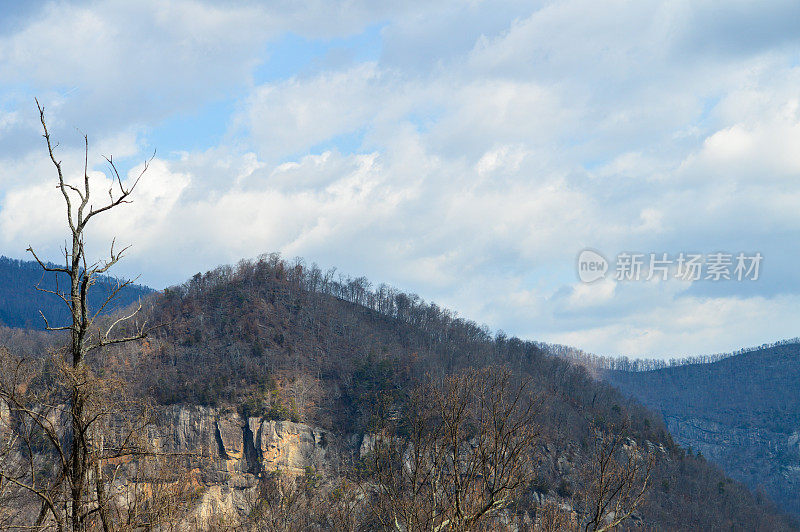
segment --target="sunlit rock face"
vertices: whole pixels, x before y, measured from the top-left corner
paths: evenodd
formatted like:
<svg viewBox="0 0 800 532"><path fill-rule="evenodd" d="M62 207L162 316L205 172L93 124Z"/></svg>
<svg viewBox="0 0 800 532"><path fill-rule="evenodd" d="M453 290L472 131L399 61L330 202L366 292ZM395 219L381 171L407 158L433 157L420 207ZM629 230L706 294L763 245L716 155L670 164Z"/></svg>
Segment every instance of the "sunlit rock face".
<svg viewBox="0 0 800 532"><path fill-rule="evenodd" d="M152 444L172 452L190 452L214 460L226 470L232 473L247 473L255 475L265 472L280 470L292 473L299 473L309 467L316 467L325 462L330 436L327 431L301 423L265 420L258 418L243 419L238 413L205 407L187 406L175 406L164 411L158 424L150 428Z"/></svg>
<svg viewBox="0 0 800 532"><path fill-rule="evenodd" d="M316 429L304 424L285 421L264 421L251 417L248 421L249 435L253 438L247 443L253 446L259 464L265 471L286 470L293 472L300 472L309 467L317 467L324 463L329 437L328 433L320 429Z"/></svg>
<svg viewBox="0 0 800 532"><path fill-rule="evenodd" d="M156 448L166 452L191 454L204 462L203 466L193 470L198 486L197 504L185 521L186 529L209 526L222 517L230 521L245 515L255 497L259 478L263 475L279 471L284 474L300 475L310 468L323 469L331 457L331 437L330 432L301 423L265 420L258 418L244 419L235 411L195 406L175 406L162 410L158 422L147 429L150 443Z"/></svg>

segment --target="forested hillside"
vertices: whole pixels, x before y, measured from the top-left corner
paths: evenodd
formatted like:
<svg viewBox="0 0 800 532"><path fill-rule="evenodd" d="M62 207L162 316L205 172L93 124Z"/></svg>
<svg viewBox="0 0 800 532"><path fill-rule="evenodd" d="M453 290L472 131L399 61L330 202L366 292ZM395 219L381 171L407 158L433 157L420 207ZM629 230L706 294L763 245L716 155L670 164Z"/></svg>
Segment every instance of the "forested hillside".
<svg viewBox="0 0 800 532"><path fill-rule="evenodd" d="M146 318L162 325L150 338L141 352L116 354L113 360L126 360L123 372L145 394L164 404L196 404L234 408L245 417L296 421L322 427L347 440L372 432L381 420L402 420L413 412L412 391L429 378L487 366L505 367L519 378L529 379L542 407L536 423L541 439L538 479L527 487L516 508L532 508L545 499L570 505L580 488L580 470L589 456L593 430L618 431L640 448L653 450L657 458L646 499L631 523L662 530L711 530L716 529L779 530L793 527L764 497L756 497L702 458L689 454L673 442L662 420L636 401L591 377L584 368L547 353L534 343L490 332L435 305L383 285L373 289L365 278L345 279L298 262L287 263L275 255L216 269L152 297Z"/></svg>
<svg viewBox="0 0 800 532"><path fill-rule="evenodd" d="M61 290L68 289L66 276L48 272L43 278L41 267L35 261L22 261L0 256L0 324L8 327L38 329L44 328L44 323L39 313L43 312L53 327L66 324L70 316L67 307L54 295L36 290L37 285L48 290L55 290L57 283ZM150 288L133 284L123 288L116 299L103 310L108 313L127 306L142 297L152 292ZM103 276L90 292L89 304L91 309L97 309L117 285L117 280Z"/></svg>
<svg viewBox="0 0 800 532"><path fill-rule="evenodd" d="M800 516L800 394L797 387L800 382L800 343L790 342L749 351L711 363L686 365L649 371L610 371L605 374L609 381L663 415L672 433L680 444L692 447L719 464L733 477L745 482L753 488L762 487L787 510Z"/></svg>

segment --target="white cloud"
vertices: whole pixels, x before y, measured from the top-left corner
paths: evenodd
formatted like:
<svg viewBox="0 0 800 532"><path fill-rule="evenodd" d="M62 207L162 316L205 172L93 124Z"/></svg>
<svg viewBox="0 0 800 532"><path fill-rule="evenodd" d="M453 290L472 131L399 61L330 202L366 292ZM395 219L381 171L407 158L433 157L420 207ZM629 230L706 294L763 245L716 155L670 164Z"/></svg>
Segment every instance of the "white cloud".
<svg viewBox="0 0 800 532"><path fill-rule="evenodd" d="M626 317L625 321L581 330L545 335L546 339L554 343L576 346L592 352L605 354L659 357L680 357L699 354L710 354L734 351L742 347L747 347L786 338L794 338L797 334L796 323L792 310L800 301L799 296L783 296L769 299L758 297L748 298L728 297L708 299L685 297L661 304Z"/></svg>
<svg viewBox="0 0 800 532"><path fill-rule="evenodd" d="M768 26L794 9L787 4L714 21L705 3L667 2L611 3L570 0L533 6L526 2L409 4L387 8L367 2L276 7L246 1L227 6L187 1L74 5L53 2L24 28L0 36L0 75L6 84L31 84L51 99L53 126L61 138L75 124L98 136L97 152L140 157L149 133L163 120L230 94L237 95L229 130L214 147L156 160L134 203L96 232L101 241L118 232L122 241L135 243L126 269L145 272L148 283L176 282L196 271L274 249L411 289L509 333L573 344L590 351L649 355L719 351L796 334L798 281L788 275L798 258L793 241L800 227L800 153L798 41L791 31L735 46L725 28ZM651 252L764 250L769 268L759 285L705 288L677 283L575 285L574 256L588 246L612 256L621 250ZM0 105L0 140L20 143L0 149L3 250L14 250L29 238L55 250L60 217L52 176L27 110ZM356 33L380 23L383 50L366 60L296 72L286 79L255 83L255 66L270 54L270 40L291 31L324 44L328 38ZM64 148L65 165L80 169L81 154L71 139ZM702 36L705 25L720 33L712 44ZM82 31L65 33L55 21Z"/></svg>
<svg viewBox="0 0 800 532"><path fill-rule="evenodd" d="M70 127L79 122L83 128L90 126L102 133L132 122L141 124L214 97L246 78L256 61L259 47L263 40L258 24L260 17L258 11L248 7L232 9L210 6L191 1L172 2L107 2L102 4L78 5L59 2L47 4L42 13L19 31L2 37L0 48L0 75L6 84L34 84L45 103L61 104L60 114Z"/></svg>
<svg viewBox="0 0 800 532"><path fill-rule="evenodd" d="M268 84L256 89L249 102L249 111L245 119L260 153L268 157L274 154L279 157L293 154L339 134L351 133L370 121L378 110L378 101L388 99L378 72L373 64L364 64L347 71L327 73L311 79L292 79L274 84Z"/></svg>

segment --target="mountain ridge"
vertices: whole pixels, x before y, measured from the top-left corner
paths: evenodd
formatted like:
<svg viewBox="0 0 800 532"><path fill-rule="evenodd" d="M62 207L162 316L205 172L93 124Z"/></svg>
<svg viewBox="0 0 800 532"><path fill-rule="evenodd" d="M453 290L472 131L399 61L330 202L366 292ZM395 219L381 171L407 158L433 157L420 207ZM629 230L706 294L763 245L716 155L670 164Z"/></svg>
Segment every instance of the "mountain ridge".
<svg viewBox="0 0 800 532"><path fill-rule="evenodd" d="M95 371L112 374L164 409L214 409L231 415L203 417L198 426L219 427L230 422L265 427L264 421L299 423L331 434L351 462L359 463L361 449L379 421L397 419L409 411L410 397L418 383L476 368L501 367L527 382L542 402L537 424L540 440L536 479L523 489L513 509L521 515L538 515L543 503L572 512L591 453L592 430L623 431L626 446L659 456L648 498L636 512L631 524L643 523L654 529L684 530L729 528L734 525L754 530L790 530L797 526L765 499L753 494L701 457L688 453L673 441L663 421L637 401L593 377L586 368L550 354L535 343L491 332L449 310L382 284L375 288L364 278L344 278L297 261L288 263L275 254L206 272L147 298L141 318L160 325L142 345L116 346L91 362ZM220 429L218 441L213 429L206 438L219 460L226 461L239 451L228 449L224 430ZM242 480L219 469L202 488L215 493ZM184 428L163 426L166 435Z"/></svg>
<svg viewBox="0 0 800 532"><path fill-rule="evenodd" d="M576 481L566 465L579 458L592 425L629 427L631 436L641 444L663 445L668 457L654 481L651 499L641 513L658 528L686 530L687 522L713 529L721 523L749 523L751 529L771 529L757 524L768 522L769 504L728 479L706 461L688 453L674 443L664 423L639 403L591 376L585 368L547 353L538 344L495 333L436 305L384 285L374 287L364 278L338 277L298 261L288 263L275 254L206 272L157 295L148 310L148 321L168 324L153 336L135 374L155 377L139 384L161 402L233 407L247 416L297 421L354 436L369 432L374 416L393 416L402 411L408 388L426 374L440 375L464 368L501 364L529 377L545 398L547 415L541 428L556 465L542 473L541 490L550 497L565 497Z"/></svg>
<svg viewBox="0 0 800 532"><path fill-rule="evenodd" d="M797 392L797 384L800 380L800 341L785 341L747 351L704 364L685 365L644 371L605 370L603 376L607 381L661 414L677 442L701 452L725 469L731 476L755 489L762 488L785 509L800 516L800 396Z"/></svg>
<svg viewBox="0 0 800 532"><path fill-rule="evenodd" d="M14 328L35 329L44 329L44 322L39 312L43 312L52 326L65 324L69 319L69 311L56 295L36 290L36 285L53 291L57 285L61 287L68 286L66 275L43 271L37 262L21 260L0 256L0 325ZM143 285L131 284L122 289L118 295L102 312L109 313L125 307L155 291ZM118 283L118 279L108 276L100 276L97 283L89 293L89 304L91 309L99 308Z"/></svg>

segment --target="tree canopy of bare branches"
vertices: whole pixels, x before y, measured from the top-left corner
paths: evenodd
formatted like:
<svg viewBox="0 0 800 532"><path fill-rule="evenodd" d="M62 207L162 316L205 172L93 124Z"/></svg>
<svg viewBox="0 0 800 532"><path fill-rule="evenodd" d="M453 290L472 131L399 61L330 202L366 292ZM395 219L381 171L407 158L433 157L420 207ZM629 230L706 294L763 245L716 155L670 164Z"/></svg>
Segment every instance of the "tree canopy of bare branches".
<svg viewBox="0 0 800 532"><path fill-rule="evenodd" d="M32 496L40 508L34 522L14 524L23 527L45 527L63 530L84 531L93 523L99 523L104 530L112 530L106 462L143 453L144 443L139 438L149 419L147 411L124 395L124 384L105 376L95 375L87 362L89 355L107 346L141 340L147 333L146 323L138 323L136 317L141 307L109 319L101 316L106 307L131 281L120 281L98 308L89 309L88 294L100 275L106 274L123 256L127 248L117 249L112 241L108 259L90 262L86 253L86 229L99 216L131 201L131 195L149 166L149 160L130 184L126 184L112 158L105 158L113 184L106 197L94 195L90 177L88 137L84 136L83 178L77 186L66 178L46 124L44 108L36 101L49 157L57 175L57 187L63 197L70 242L63 247L64 265L56 265L43 261L31 246L28 250L45 273L66 276L70 286L55 285L54 289L37 286L39 290L59 298L69 310L70 324L52 324L42 312L46 330L68 332L70 344L35 368L27 361L3 352L3 367L7 369L0 382L0 402L4 409L4 440L0 465L0 487L13 489L14 497ZM19 507L26 510L24 500Z"/></svg>
<svg viewBox="0 0 800 532"><path fill-rule="evenodd" d="M651 483L651 475L655 462L654 453L640 447L621 430L601 430L595 427L591 434L588 459L581 472L581 487L575 499L575 505L581 520L582 528L585 532L603 532L615 529L624 521L631 518L644 501Z"/></svg>
<svg viewBox="0 0 800 532"><path fill-rule="evenodd" d="M466 370L430 381L416 390L398 427L384 430L376 436L372 457L378 484L378 518L388 528L407 531L442 530L462 531L479 529L513 503L516 495L525 487L533 471L532 462L538 435L536 421L540 405L524 381L520 382L506 369L491 368Z"/></svg>

